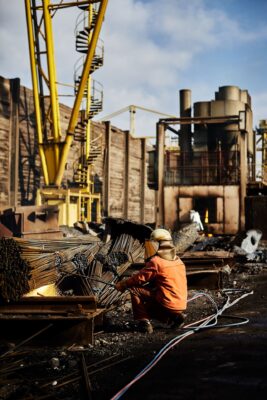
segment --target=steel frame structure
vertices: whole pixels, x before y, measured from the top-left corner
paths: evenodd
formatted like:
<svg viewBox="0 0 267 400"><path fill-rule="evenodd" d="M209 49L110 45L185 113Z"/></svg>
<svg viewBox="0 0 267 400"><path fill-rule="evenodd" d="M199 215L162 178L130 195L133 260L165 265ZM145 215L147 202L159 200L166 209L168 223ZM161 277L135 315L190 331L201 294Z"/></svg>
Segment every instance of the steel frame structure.
<svg viewBox="0 0 267 400"><path fill-rule="evenodd" d="M104 18L108 0L67 1L53 2L49 0L24 0L25 4L28 39L35 112L36 128L40 158L43 172L45 187L50 188L49 193L53 192L54 197L62 198L62 180L71 145L73 141L75 129L77 125L82 101L87 90L87 112L90 107L90 73L100 32ZM66 133L62 133L60 122L57 75L56 70L53 31L53 17L58 10L71 7L79 7L88 8L89 22L93 3L99 3L98 11L94 25L88 39L88 51L86 55L80 80L77 88L73 106ZM97 201L97 220L100 220L100 195L92 193L91 186L89 178L87 187L81 189L69 188L67 196L64 202L68 203L69 196L76 197L83 203L87 204L87 214L90 213L92 201ZM86 129L86 156L89 157L90 151L90 120ZM39 203L46 202L46 190L40 189ZM44 86L48 89L48 96L44 94ZM78 205L78 210L84 208ZM44 48L41 49L40 42ZM67 215L67 220L71 219Z"/></svg>

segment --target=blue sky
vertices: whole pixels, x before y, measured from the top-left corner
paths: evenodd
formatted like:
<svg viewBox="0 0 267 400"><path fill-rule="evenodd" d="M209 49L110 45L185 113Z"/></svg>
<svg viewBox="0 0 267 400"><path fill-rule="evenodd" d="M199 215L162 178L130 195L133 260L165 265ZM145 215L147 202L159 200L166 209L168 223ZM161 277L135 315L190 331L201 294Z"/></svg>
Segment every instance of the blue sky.
<svg viewBox="0 0 267 400"><path fill-rule="evenodd" d="M94 77L104 85L104 110L100 117L132 104L138 105L168 113L177 115L179 107L178 92L183 88L192 89L192 101L211 100L219 86L228 85L236 85L243 89L247 89L251 95L255 127L260 119L267 119L267 81L266 77L267 65L267 27L266 23L267 1L259 0L109 0L106 16L101 35L105 43L105 63L103 68L95 73ZM19 76L23 85L31 86L24 8L24 0L0 1L0 75L11 78ZM79 55L74 49L74 39L73 35L75 20L80 10L59 11L54 20L58 76L58 80L65 83L72 83L73 66ZM139 111L136 115L137 135L153 135L158 116ZM125 114L115 118L112 123L124 129L129 129L129 115ZM63 102L72 105L72 100L64 98ZM62 93L69 93L66 89L62 88Z"/></svg>

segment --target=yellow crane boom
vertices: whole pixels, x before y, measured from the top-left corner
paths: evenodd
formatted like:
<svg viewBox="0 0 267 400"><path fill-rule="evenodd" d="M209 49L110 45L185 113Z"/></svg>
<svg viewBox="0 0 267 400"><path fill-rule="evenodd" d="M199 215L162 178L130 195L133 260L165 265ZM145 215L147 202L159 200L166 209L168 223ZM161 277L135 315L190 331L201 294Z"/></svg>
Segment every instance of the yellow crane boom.
<svg viewBox="0 0 267 400"><path fill-rule="evenodd" d="M82 211L86 205L87 211L84 216L91 220L91 205L93 201L97 200L97 219L100 220L100 194L94 194L89 175L89 166L86 171L87 181L83 188L79 190L68 188L66 194L61 186L64 175L65 167L80 115L82 102L85 96L89 105L85 111L87 124L86 143L86 156L88 160L90 153L90 102L92 97L90 92L91 74L94 68L92 67L99 37L107 6L109 0L66 1L62 0L55 2L51 0L25 0L25 5L31 72L34 98L36 129L38 141L38 145L45 185L46 187L40 190L40 195L38 203L46 203L51 196L56 196L60 199L64 198L65 209L70 209L70 198L77 198L76 214L72 217L68 214L63 220L69 224L71 220L83 219ZM76 92L67 130L63 133L60 124L60 114L58 94L58 87L55 58L53 31L53 18L58 10L72 7L78 7L87 12L89 16L88 21L90 34L88 34L88 45L82 70L79 80L76 84ZM97 4L97 10L94 14L95 18L92 24L92 8ZM44 94L45 85L49 95Z"/></svg>

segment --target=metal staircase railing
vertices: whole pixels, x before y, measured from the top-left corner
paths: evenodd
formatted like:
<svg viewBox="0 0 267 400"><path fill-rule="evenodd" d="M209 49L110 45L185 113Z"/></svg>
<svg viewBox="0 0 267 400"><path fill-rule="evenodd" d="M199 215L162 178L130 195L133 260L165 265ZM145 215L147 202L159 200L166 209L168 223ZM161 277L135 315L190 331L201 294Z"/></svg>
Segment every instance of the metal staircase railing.
<svg viewBox="0 0 267 400"><path fill-rule="evenodd" d="M97 15L97 11L94 7L92 11L93 12L90 23L89 24L88 17L88 13L84 12L80 13L76 21L75 31L74 32L76 40L76 51L86 54L88 52L88 48L89 38L91 32L95 26ZM104 56L103 49L104 51L103 41L99 38L97 47L99 51L99 48L101 47L101 53L100 51L96 52L96 54L99 58L99 56ZM100 45L100 41L101 42L101 46Z"/></svg>
<svg viewBox="0 0 267 400"><path fill-rule="evenodd" d="M74 167L74 178L75 186L82 187L86 187L88 183L88 174L91 170L91 165L92 167L102 154L102 137L100 142L91 146L91 148L90 153L88 159L83 153L80 157L78 161Z"/></svg>
<svg viewBox="0 0 267 400"><path fill-rule="evenodd" d="M90 75L94 72L99 68L103 66L104 60L104 42L100 39L99 39L97 44L90 71ZM79 42L79 48L75 47L78 52L86 54L88 51L88 39ZM81 73L83 65L84 64L85 56L81 56L76 62L74 65L74 68L75 74L79 68ZM77 40L76 42L76 47L77 45Z"/></svg>
<svg viewBox="0 0 267 400"><path fill-rule="evenodd" d="M96 0L92 1L88 0L88 3L86 4L80 4L78 5L77 3L77 7L82 10L85 11L89 10L88 9L89 4L91 3L95 9L96 8L98 11L100 0L98 1Z"/></svg>
<svg viewBox="0 0 267 400"><path fill-rule="evenodd" d="M90 112L88 118L90 119L102 111L103 107L103 87L101 83L93 79L91 80L90 95ZM79 73L79 68L78 68L75 73L74 78L75 85L74 89L75 93L76 94L80 81L81 77L81 73ZM85 88L84 93L84 98L86 99L88 95L88 84Z"/></svg>
<svg viewBox="0 0 267 400"><path fill-rule="evenodd" d="M93 185L91 177L92 171L92 167L98 158L102 153L102 136L91 141L90 128L90 120L102 110L103 106L103 87L99 82L91 78L90 75L103 65L104 59L104 42L99 38L97 44L89 73L87 84L84 89L82 107L80 113L80 118L76 126L74 134L75 140L81 143L81 151L79 159L74 167L74 185L80 187L87 187ZM89 50L91 35L94 29L96 23L99 7L99 2L91 2L89 7L90 0L89 3L77 6L83 10L78 16L75 27L76 47L76 51L82 54L75 63L74 68L74 90L76 95L81 80L85 59ZM88 144L88 139L91 142Z"/></svg>

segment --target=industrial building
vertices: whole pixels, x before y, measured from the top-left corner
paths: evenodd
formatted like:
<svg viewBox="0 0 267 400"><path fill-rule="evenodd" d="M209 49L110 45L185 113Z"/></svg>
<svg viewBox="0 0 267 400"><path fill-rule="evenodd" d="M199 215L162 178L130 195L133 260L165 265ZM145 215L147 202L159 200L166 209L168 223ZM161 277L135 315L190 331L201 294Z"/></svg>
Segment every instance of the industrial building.
<svg viewBox="0 0 267 400"><path fill-rule="evenodd" d="M265 209L266 201L264 179L256 179L257 171L256 150L257 131L253 130L251 99L247 91L234 86L219 87L214 100L191 104L191 90L180 90L180 118L160 119L158 123L155 150L148 146L146 138L132 137L129 131L123 131L107 122L91 122L91 137L92 145L90 156L92 187L95 196L99 196L101 207L98 211L94 201L91 208L92 219L98 221L104 216L131 219L137 222L155 224L173 229L179 228L190 222L190 211L195 210L199 213L206 232L212 234L234 234L246 228L260 227L266 236L262 220L257 214L258 205L254 208L251 204L261 203L261 210ZM19 79L6 79L2 77L0 81L1 127L1 136L5 145L0 148L2 167L6 172L1 181L0 205L2 210L11 207L18 207L37 204L39 192L44 183L35 130L33 91L22 86ZM63 187L79 193L82 186L81 182L77 182L77 170L81 158L80 154L81 142L79 136L75 136L70 149L63 180ZM78 209L76 200L70 200L70 213L66 213L66 205L59 199L47 203L57 205L64 211L59 213L59 225L72 226L82 215ZM60 104L61 126L63 130L71 113L71 107ZM171 145L165 139L167 132L173 136ZM265 133L264 121L261 121L261 137Z"/></svg>
<svg viewBox="0 0 267 400"><path fill-rule="evenodd" d="M98 217L100 222L102 216L111 216L119 218L125 218L144 223L153 223L155 216L154 212L155 194L147 185L147 152L148 146L145 138L133 138L128 131L124 131L116 127L112 126L110 122L102 123L92 122L91 136L92 144L90 159L94 192L96 196L101 196L101 213ZM44 183L36 135L36 125L34 113L33 91L20 85L20 79L10 79L0 78L0 133L1 137L0 158L4 173L1 181L0 198L0 206L2 210L7 208L33 205L37 204L38 191ZM75 136L70 150L66 165L63 182L64 188L71 185L71 190L77 193L82 190L82 185L75 181L80 158L81 141ZM71 199L70 206L72 213L60 213L59 225L73 226L73 223L81 218L81 214L77 212L77 202ZM61 127L65 129L71 113L71 108L60 103ZM93 204L92 209L94 222L96 220L96 208Z"/></svg>
<svg viewBox="0 0 267 400"><path fill-rule="evenodd" d="M95 72L104 66L104 43L100 36L109 0L24 0L25 18L32 88L22 86L20 76L0 76L0 393L0 399L14 400L62 399L66 400L173 399L194 399L207 400L266 398L266 352L267 180L267 120L261 120L257 129L253 120L253 101L247 89L232 85L220 86L211 100L193 102L190 88L179 91L179 112L173 116L144 106L129 105L98 120L103 107L103 87L95 78ZM61 82L56 65L54 34L54 22L66 9L77 17L74 29L73 49L77 58L71 83ZM153 136L137 137L134 132L136 110L158 114ZM159 13L157 0L131 0L137 10L144 2L143 18L148 10ZM114 125L112 119L125 111L130 112L130 129L126 130ZM73 106L64 104L60 92L63 86L73 100ZM118 0L121 12L116 21L128 22L122 7L132 2ZM155 39L164 47L168 38L157 31ZM117 62L127 54L116 54ZM175 346L188 339L178 351ZM116 50L122 44L116 37ZM224 312L232 307L234 315ZM182 2L170 2L180 7Z"/></svg>
<svg viewBox="0 0 267 400"><path fill-rule="evenodd" d="M259 187L261 182L256 182L256 133L253 129L251 99L247 90L242 90L235 86L222 86L216 91L214 100L198 102L191 104L191 90L180 90L180 118L160 119L157 125L157 141L155 150L150 151L149 178L149 186L158 191L156 224L168 226L173 229L186 223L190 222L190 210L199 212L207 233L214 234L234 234L246 228L245 199L251 187ZM167 131L175 134L177 139L171 146L167 146L165 138Z"/></svg>

